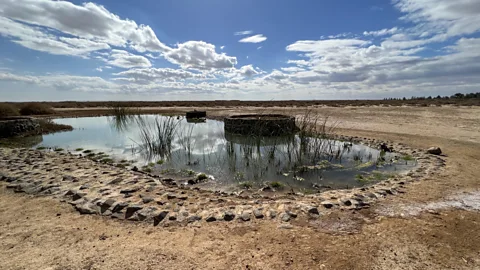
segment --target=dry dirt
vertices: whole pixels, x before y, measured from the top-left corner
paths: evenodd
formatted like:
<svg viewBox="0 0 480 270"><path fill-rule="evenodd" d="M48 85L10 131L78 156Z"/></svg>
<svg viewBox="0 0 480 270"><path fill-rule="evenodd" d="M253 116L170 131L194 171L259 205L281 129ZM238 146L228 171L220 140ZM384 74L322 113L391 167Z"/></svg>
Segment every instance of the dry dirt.
<svg viewBox="0 0 480 270"><path fill-rule="evenodd" d="M337 108L322 107L316 109L338 125L337 131L342 134L400 142L416 148L440 147L448 157L446 169L433 176L406 186L406 193L387 198L374 204L370 209L334 212L311 224L294 224L293 228L282 228L276 223L266 221L257 223L203 223L199 226L159 228L146 224L112 220L98 216L84 216L77 214L70 205L47 198L36 198L12 193L0 184L0 269L480 269L480 154L480 108L454 107L389 108L381 107L355 107ZM258 108L212 108L207 110L213 116L259 111ZM280 109L283 113L300 114L305 110L298 108ZM276 112L274 108L269 108L269 112Z"/></svg>

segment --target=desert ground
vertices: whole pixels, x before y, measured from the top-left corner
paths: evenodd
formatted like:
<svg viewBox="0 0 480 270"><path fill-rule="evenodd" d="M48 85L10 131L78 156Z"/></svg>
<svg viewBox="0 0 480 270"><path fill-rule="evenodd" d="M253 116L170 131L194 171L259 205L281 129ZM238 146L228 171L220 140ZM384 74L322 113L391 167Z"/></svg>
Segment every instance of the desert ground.
<svg viewBox="0 0 480 270"><path fill-rule="evenodd" d="M49 198L14 193L6 188L6 183L0 182L0 269L480 269L480 137L480 108L456 106L426 107L335 107L319 106L311 108L324 116L329 116L330 123L337 126L336 132L343 135L372 138L404 144L414 148L426 149L432 146L439 146L445 155L446 164L445 168L420 180L406 185L404 192L378 200L367 209L330 211L311 223L283 226L269 220L258 220L251 222L196 223L185 226L157 227L141 222L120 221L96 215L80 215L68 204ZM204 107L210 116L217 117L234 114L263 111L257 107ZM106 113L102 108L57 108L58 117L93 115ZM272 107L267 112L279 112L296 115L306 112L302 107ZM155 108L149 107L144 112L177 113L193 109L185 107Z"/></svg>

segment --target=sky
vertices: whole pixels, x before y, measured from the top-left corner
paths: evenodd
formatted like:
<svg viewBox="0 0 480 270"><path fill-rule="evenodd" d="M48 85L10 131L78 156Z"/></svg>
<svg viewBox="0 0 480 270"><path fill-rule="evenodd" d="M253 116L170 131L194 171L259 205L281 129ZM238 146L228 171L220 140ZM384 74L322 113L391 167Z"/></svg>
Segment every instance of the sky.
<svg viewBox="0 0 480 270"><path fill-rule="evenodd" d="M479 92L480 86L480 0L208 0L147 0L135 1L101 0L93 2L37 0L0 0L0 101L127 100L219 100L378 99L396 97L451 95L455 93Z"/></svg>

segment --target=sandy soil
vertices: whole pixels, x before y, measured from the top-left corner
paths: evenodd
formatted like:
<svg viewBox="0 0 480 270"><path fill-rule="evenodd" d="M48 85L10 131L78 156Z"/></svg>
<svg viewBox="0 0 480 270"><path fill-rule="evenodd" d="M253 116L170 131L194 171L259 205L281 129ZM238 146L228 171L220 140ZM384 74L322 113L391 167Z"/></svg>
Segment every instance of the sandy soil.
<svg viewBox="0 0 480 270"><path fill-rule="evenodd" d="M70 206L48 198L37 198L10 193L0 184L0 269L480 269L480 154L480 108L445 107L399 108L369 107L323 108L315 108L338 125L338 132L342 134L400 142L416 148L441 147L447 157L447 168L433 176L406 186L406 192L377 202L371 208L358 211L338 211L325 216L312 224L296 224L291 228L267 221L255 223L204 223L185 227L155 228L146 224L112 220L98 216L81 216ZM222 115L258 111L258 108L217 108L208 110L211 115ZM283 109L279 111L299 115L303 110L299 108Z"/></svg>

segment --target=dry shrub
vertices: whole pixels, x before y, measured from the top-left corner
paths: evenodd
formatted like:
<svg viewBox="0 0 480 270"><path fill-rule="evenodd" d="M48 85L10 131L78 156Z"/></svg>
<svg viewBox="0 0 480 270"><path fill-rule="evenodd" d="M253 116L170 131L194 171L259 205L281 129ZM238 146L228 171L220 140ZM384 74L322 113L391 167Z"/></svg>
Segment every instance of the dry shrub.
<svg viewBox="0 0 480 270"><path fill-rule="evenodd" d="M43 115L54 114L55 112L50 106L40 103L27 103L21 107L20 112L21 115Z"/></svg>
<svg viewBox="0 0 480 270"><path fill-rule="evenodd" d="M4 103L0 103L0 117L18 116L19 114L18 108L10 104Z"/></svg>

